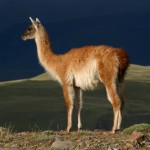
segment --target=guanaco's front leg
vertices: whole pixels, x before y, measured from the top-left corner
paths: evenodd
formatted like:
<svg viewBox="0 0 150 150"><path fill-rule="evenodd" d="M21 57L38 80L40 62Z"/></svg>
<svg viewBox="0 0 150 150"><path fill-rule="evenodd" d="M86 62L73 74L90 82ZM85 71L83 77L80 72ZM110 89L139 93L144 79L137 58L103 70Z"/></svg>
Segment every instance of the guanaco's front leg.
<svg viewBox="0 0 150 150"><path fill-rule="evenodd" d="M63 91L66 105L67 109L67 121L68 119L67 124L67 129L66 129L68 133L72 127L72 115L74 103L75 95L75 91L73 86L64 85L63 87Z"/></svg>

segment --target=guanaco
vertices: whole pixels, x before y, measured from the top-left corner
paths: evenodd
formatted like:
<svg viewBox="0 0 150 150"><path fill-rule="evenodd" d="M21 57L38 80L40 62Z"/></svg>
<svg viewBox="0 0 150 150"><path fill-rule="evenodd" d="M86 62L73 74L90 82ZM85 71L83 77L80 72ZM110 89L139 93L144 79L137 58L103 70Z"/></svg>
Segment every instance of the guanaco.
<svg viewBox="0 0 150 150"><path fill-rule="evenodd" d="M49 38L48 34L46 30L37 17L35 20L30 17L32 23L27 30L23 33L22 38L23 40L34 39L36 43L37 49L38 58L40 63L51 76L53 79L58 81L62 87L66 106L67 110L67 131L69 132L72 127L72 116L74 104L77 111L78 131L82 126L81 120L82 98L82 90L93 90L102 83L103 83L106 89L108 99L112 105L113 109L114 116L113 123L112 132L115 133L115 131L119 130L121 125L122 119L122 113L124 106L125 102L124 85L124 80L125 74L129 65L129 58L127 53L122 49L104 45L96 46L85 46L78 48L73 48L68 52L64 54L56 54L53 50Z"/></svg>

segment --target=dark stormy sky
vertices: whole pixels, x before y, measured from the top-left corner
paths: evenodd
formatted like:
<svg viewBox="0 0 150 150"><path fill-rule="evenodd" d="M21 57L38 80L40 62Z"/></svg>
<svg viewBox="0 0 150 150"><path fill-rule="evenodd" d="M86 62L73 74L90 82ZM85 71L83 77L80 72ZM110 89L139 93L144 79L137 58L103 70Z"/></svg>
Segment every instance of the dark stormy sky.
<svg viewBox="0 0 150 150"><path fill-rule="evenodd" d="M0 5L0 54L0 68L3 73L0 73L0 80L5 80L9 79L22 78L26 76L22 76L23 69L28 70L27 76L32 76L42 72L37 60L35 49L35 45L33 41L31 42L23 43L20 38L22 33L30 23L28 17L38 17L46 27L50 35L54 49L59 53L59 50L69 49L73 47L76 47L89 44L106 44L118 47L122 47L126 49L129 54L131 59L131 63L142 65L150 65L150 50L149 46L150 40L150 0L81 0L1 0ZM26 62L26 57L28 57L29 62ZM10 74L14 74L11 77ZM35 73L32 72L34 69ZM26 49L31 49L30 51Z"/></svg>
<svg viewBox="0 0 150 150"><path fill-rule="evenodd" d="M14 24L21 23L26 21L27 17L31 16L40 18L45 22L51 22L63 20L67 20L77 18L82 18L86 17L106 15L119 14L129 14L136 13L138 14L150 12L150 1L148 0L95 0L45 0L1 0L0 5L0 18L1 30L5 29L10 26Z"/></svg>

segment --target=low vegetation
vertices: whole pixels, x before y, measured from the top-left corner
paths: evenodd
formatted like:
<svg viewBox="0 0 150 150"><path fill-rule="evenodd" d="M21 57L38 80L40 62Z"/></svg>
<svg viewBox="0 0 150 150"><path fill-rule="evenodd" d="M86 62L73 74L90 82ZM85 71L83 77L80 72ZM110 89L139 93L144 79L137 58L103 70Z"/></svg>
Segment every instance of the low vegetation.
<svg viewBox="0 0 150 150"><path fill-rule="evenodd" d="M136 124L132 126L125 129L124 128L124 133L126 133L130 134L134 131L142 132L149 133L150 131L150 124L144 123L140 124Z"/></svg>
<svg viewBox="0 0 150 150"><path fill-rule="evenodd" d="M1 128L0 131L0 148L4 149L15 150L13 149L18 149L22 150L23 149L34 150L36 149L41 150L45 149L46 150L63 150L61 149L68 150L85 150L89 149L96 150L102 149L100 150L130 150L137 149L144 150L150 148L150 132L147 132L148 130L150 131L150 125L146 124L148 128L143 128L143 124L139 124L134 126L129 127L130 130L132 127L132 131L136 131L138 125L138 128L142 128L142 131L147 134L142 134L143 139L139 141L138 142L139 137L133 140L135 141L131 140L131 135L128 133L124 133L128 130L128 128L124 130L125 132L117 132L116 134L112 134L108 131L96 130L92 131L84 130L77 132L73 131L69 133L62 131L56 132L58 131L53 131L49 130L43 131L22 132L16 133L9 132L10 130L11 129Z"/></svg>

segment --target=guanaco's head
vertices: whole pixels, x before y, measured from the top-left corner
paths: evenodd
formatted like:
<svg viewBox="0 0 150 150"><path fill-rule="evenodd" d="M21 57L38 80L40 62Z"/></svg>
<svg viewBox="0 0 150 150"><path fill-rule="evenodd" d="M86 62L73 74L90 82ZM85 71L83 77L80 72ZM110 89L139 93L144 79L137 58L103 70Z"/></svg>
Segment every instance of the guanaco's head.
<svg viewBox="0 0 150 150"><path fill-rule="evenodd" d="M24 40L33 39L35 39L36 35L36 34L42 26L38 18L35 19L37 20L33 20L30 16L29 19L30 19L32 23L33 24L29 26L27 30L23 33L21 38Z"/></svg>

